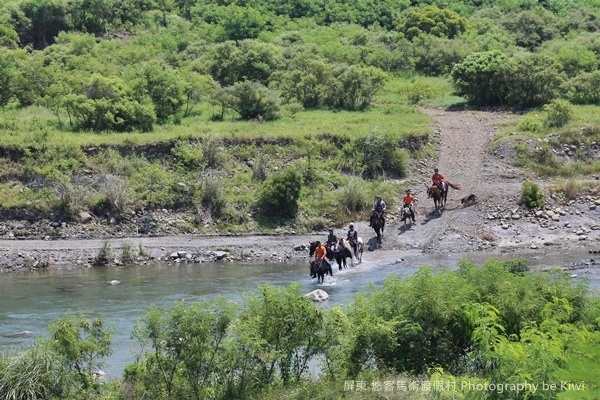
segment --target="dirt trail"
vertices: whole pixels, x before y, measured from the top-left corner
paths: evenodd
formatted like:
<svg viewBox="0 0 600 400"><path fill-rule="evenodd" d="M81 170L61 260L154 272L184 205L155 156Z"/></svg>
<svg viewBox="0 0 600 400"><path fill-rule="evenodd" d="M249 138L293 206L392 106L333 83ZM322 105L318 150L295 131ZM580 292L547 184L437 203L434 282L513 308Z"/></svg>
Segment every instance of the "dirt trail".
<svg viewBox="0 0 600 400"><path fill-rule="evenodd" d="M545 252L574 253L583 254L586 250L599 249L600 215L593 202L599 199L582 198L567 205L557 203L550 196L546 196L547 209L556 211L556 218L537 218L531 216L531 212L520 205L522 182L533 179L548 194L549 183L526 175L525 171L518 169L489 151L489 143L494 137L499 126L508 122L512 115L506 113L471 111L449 111L434 109L421 109L435 120L435 134L440 135L440 147L437 162L423 175L427 184L436 165L448 181L463 186L461 191L450 189L447 204L441 215L434 212L433 200L427 198L424 184L417 184L418 217L415 225L398 225L398 244L399 249L417 249L427 254L469 253L483 251L490 253L509 253L526 256L530 254L536 257L543 256ZM476 204L465 207L460 202L461 198L474 193L477 197Z"/></svg>
<svg viewBox="0 0 600 400"><path fill-rule="evenodd" d="M408 182L402 182L402 186L411 188L417 199L417 223L405 225L397 220L398 210L389 210L383 245L377 246L374 232L365 221L355 221L358 232L365 240L367 252L363 258L379 262L414 257L414 262L425 263L445 257L457 258L462 255L482 259L504 253L542 258L553 253L569 258L569 253L581 255L593 250L600 250L600 209L592 205L600 199L582 199L567 205L551 204L558 216L541 221L519 206L521 185L526 179L525 173L489 152L488 145L494 136L497 127L511 118L511 114L477 111L450 111L435 109L421 109L435 120L434 135L439 141L438 160L418 163ZM282 262L309 256L303 247L313 240L325 240L326 232L316 232L309 235L187 235L156 237L145 236L104 239L19 240L11 239L0 239L0 272L29 270L45 258L53 268L70 268L89 267L100 249L108 242L118 259L124 246L131 246L134 250L142 246L154 259L171 260L174 252L188 252L196 262L214 259L216 252L228 251L232 259L240 261L269 261ZM463 186L461 191L450 189L447 204L441 215L434 212L433 200L427 198L425 184L429 184L435 165L448 181ZM459 199L470 194L475 194L478 201L473 205L463 208ZM347 226L335 227L337 236L345 235Z"/></svg>
<svg viewBox="0 0 600 400"><path fill-rule="evenodd" d="M434 133L440 136L439 155L435 165L431 165L423 177L424 182L412 190L416 193L418 218L415 226L400 226L399 242L402 247L417 248L427 252L462 252L474 249L469 244L477 241L484 232L480 222L485 218L485 204L501 204L516 201L514 194L519 192L524 176L513 168L488 154L487 146L494 136L498 125L506 122L508 115L499 113L470 111L448 111L436 109L421 109L435 120ZM462 187L460 191L449 188L448 201L441 216L434 212L433 200L426 197L426 184L430 184L434 166L439 168L446 180ZM470 194L476 194L477 202L474 206L462 207L459 199Z"/></svg>

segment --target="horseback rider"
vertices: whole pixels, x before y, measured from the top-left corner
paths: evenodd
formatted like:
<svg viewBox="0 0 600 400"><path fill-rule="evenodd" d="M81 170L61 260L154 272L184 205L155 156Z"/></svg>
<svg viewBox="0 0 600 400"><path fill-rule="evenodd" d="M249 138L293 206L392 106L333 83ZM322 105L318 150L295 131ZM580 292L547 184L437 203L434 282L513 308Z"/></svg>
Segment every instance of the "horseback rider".
<svg viewBox="0 0 600 400"><path fill-rule="evenodd" d="M408 206L410 213L412 221L413 222L415 222L414 203L415 199L413 195L412 194L410 189L408 189L404 192L407 193L403 196L403 200L404 206Z"/></svg>
<svg viewBox="0 0 600 400"><path fill-rule="evenodd" d="M446 189L447 185L444 179L444 176L440 173L439 172L438 168L434 168L434 173L432 176L432 180L433 184L439 187L440 191L444 192Z"/></svg>
<svg viewBox="0 0 600 400"><path fill-rule="evenodd" d="M349 227L349 229L347 235L347 239L352 246L354 250L354 254L357 254L358 250L358 236L357 232L354 228L354 224L350 222Z"/></svg>
<svg viewBox="0 0 600 400"><path fill-rule="evenodd" d="M376 216L381 219L384 224L385 222L385 215L386 205L381 196L377 194L375 204L374 202L372 213L370 217L370 222L369 227L373 226L374 219Z"/></svg>
<svg viewBox="0 0 600 400"><path fill-rule="evenodd" d="M326 257L327 252L326 247L322 245L320 241L317 241L316 243L315 256L315 260L319 262L319 265L322 265L325 261L328 265L329 263Z"/></svg>
<svg viewBox="0 0 600 400"><path fill-rule="evenodd" d="M338 239L334 233L334 232L333 228L329 228L329 234L326 242L326 246L330 247L334 252L338 252L339 251L338 246Z"/></svg>

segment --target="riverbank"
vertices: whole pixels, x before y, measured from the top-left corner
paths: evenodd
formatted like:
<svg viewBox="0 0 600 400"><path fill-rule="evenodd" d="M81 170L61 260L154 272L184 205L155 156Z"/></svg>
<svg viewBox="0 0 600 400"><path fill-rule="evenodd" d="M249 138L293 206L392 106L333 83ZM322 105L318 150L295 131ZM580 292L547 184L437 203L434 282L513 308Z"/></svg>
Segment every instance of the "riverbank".
<svg viewBox="0 0 600 400"><path fill-rule="evenodd" d="M373 231L365 221L354 221L358 232L365 242L365 258L370 258L370 252L384 252L389 260L402 259L412 254L422 257L424 263L448 255L466 255L477 258L503 255L526 256L534 260L547 254L589 254L585 262L592 266L598 265L600 254L600 176L588 177L589 189L568 200L554 194L552 182L534 177L527 171L514 167L508 160L512 159L509 148L490 150L489 144L494 138L498 128L513 117L508 113L473 111L449 111L434 109L422 109L436 121L433 137L440 149L437 160L422 161L411 167L410 178L396 182L404 188L411 188L416 198L417 223L404 225L398 218L398 210L389 209L383 243L378 245ZM184 233L180 227L190 225L195 216L164 210L132 212L117 222L83 214L77 222L7 220L0 222L0 272L23 271L48 268L52 269L87 268L97 265L143 264L150 262L179 263L199 263L211 261L234 262L268 262L281 263L308 258L309 241L326 239L327 231L299 235L288 229L270 235L258 234L204 235ZM462 190L450 189L446 206L437 214L425 190L434 167L438 167L447 180L461 186ZM524 181L534 181L545 195L545 208L529 210L521 202L521 188ZM460 199L471 194L476 195L475 203L464 206ZM348 225L334 227L337 236L345 236Z"/></svg>

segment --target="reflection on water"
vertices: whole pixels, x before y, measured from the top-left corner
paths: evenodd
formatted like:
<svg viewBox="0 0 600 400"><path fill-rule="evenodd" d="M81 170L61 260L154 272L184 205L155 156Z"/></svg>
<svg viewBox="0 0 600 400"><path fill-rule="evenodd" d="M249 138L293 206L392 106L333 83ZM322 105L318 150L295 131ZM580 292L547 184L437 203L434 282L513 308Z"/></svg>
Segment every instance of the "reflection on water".
<svg viewBox="0 0 600 400"><path fill-rule="evenodd" d="M328 292L331 298L323 306L343 305L352 301L355 295L371 283L379 286L388 274L410 275L426 262L417 258L412 261L377 260L374 253L372 258L353 268L339 272L334 269L334 278L326 278L325 283L317 286L316 281L309 278L307 261L286 264L246 265L242 264L218 263L159 265L83 269L67 271L47 271L5 274L0 277L0 345L4 348L29 344L35 335L47 336L47 324L66 314L82 312L90 316L104 315L107 325L113 325L117 328L113 340L113 355L107 359L106 373L110 376L119 376L125 365L132 362L138 349L131 337L135 324L150 306L169 307L176 301L183 299L194 301L209 299L216 296L223 296L233 300L241 300L245 293L252 292L261 284L284 286L297 281L306 293L318 287ZM444 257L439 260L427 259L428 265L456 266L456 261ZM596 275L587 272L596 286L599 280L598 271L592 269ZM582 271L580 277L587 273ZM122 283L114 284L115 280Z"/></svg>

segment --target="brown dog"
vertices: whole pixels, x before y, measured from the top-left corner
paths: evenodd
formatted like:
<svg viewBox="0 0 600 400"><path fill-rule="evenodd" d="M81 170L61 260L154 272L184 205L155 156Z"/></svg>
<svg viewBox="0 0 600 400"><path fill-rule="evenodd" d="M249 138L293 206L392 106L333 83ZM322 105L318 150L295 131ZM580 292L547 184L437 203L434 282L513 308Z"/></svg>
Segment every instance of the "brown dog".
<svg viewBox="0 0 600 400"><path fill-rule="evenodd" d="M461 200L461 204L465 207L469 205L475 204L476 200L476 196L473 194L469 194L471 195L462 198Z"/></svg>

